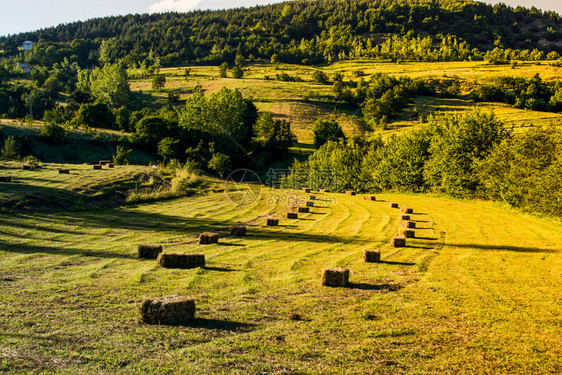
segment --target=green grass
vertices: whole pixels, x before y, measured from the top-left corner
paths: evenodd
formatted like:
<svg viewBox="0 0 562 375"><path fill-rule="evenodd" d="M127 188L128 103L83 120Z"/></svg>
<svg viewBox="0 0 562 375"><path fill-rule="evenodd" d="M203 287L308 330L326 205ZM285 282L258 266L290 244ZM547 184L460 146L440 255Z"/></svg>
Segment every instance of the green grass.
<svg viewBox="0 0 562 375"><path fill-rule="evenodd" d="M0 311L0 370L8 372L103 373L293 374L432 373L558 373L562 367L562 310L560 286L562 279L562 223L519 213L494 203L456 200L420 195L383 194L374 202L340 194L316 194L329 199L298 220L284 220L290 201L307 198L299 192L263 189L260 199L247 206L234 206L222 192L177 200L108 210L49 213L19 211L0 215L0 279L2 307ZM135 311L143 297L182 295L197 298L197 319L190 325L175 327L139 325ZM136 245L143 243L161 243L168 252L205 252L207 268L188 270L161 269L152 261L135 259ZM399 211L388 207L391 200L414 208L418 237L402 249L391 249L387 243L397 230ZM349 267L352 285L347 288L330 288L319 286L322 267ZM222 236L219 245L198 246L196 236L202 231L218 231ZM363 248L381 248L383 264L365 264L360 260ZM228 228L239 221L249 224L248 237L230 238ZM280 227L263 226L268 213L280 216Z"/></svg>

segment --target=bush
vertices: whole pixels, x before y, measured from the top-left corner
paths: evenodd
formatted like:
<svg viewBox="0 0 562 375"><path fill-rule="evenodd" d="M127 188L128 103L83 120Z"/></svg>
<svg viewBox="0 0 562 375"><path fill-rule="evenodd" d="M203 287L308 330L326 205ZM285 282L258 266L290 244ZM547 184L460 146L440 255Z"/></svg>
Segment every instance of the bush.
<svg viewBox="0 0 562 375"><path fill-rule="evenodd" d="M314 145L317 149L324 144L331 140L336 140L341 138L345 138L342 127L334 120L318 119L315 123L313 128L314 136Z"/></svg>
<svg viewBox="0 0 562 375"><path fill-rule="evenodd" d="M238 79L242 78L244 74L244 71L239 66L235 66L232 70L232 74L233 78Z"/></svg>
<svg viewBox="0 0 562 375"><path fill-rule="evenodd" d="M44 125L42 130L40 134L40 139L44 142L54 144L58 144L63 142L66 137L66 133L65 129L60 126L53 123L48 123Z"/></svg>
<svg viewBox="0 0 562 375"><path fill-rule="evenodd" d="M6 159L17 160L20 158L20 148L18 143L16 139L13 135L9 135L6 139L2 148L1 152L1 156Z"/></svg>
<svg viewBox="0 0 562 375"><path fill-rule="evenodd" d="M315 82L324 84L328 82L328 76L323 72L319 70L315 70L313 74L312 75L312 80Z"/></svg>
<svg viewBox="0 0 562 375"><path fill-rule="evenodd" d="M124 165L128 164L128 157L132 150L126 150L124 146L117 146L115 155L113 155L113 161L115 165Z"/></svg>

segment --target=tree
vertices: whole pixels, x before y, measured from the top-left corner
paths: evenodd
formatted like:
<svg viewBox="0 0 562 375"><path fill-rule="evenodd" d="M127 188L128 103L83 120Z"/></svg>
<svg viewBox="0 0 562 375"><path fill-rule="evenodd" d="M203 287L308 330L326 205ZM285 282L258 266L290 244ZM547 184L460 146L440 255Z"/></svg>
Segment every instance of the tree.
<svg viewBox="0 0 562 375"><path fill-rule="evenodd" d="M114 128L115 119L113 114L109 108L108 105L101 101L97 101L94 103L85 103L81 105L76 115L78 122L84 125L91 127L96 127L110 129Z"/></svg>
<svg viewBox="0 0 562 375"><path fill-rule="evenodd" d="M66 136L66 132L64 128L53 123L46 123L43 128L40 134L40 138L46 143L57 144L63 142Z"/></svg>
<svg viewBox="0 0 562 375"><path fill-rule="evenodd" d="M225 62L223 62L219 67L219 77L223 78L227 77L228 64Z"/></svg>
<svg viewBox="0 0 562 375"><path fill-rule="evenodd" d="M166 83L166 79L165 75L161 74L156 74L153 76L152 83L152 89L155 91L160 91L164 88Z"/></svg>
<svg viewBox="0 0 562 375"><path fill-rule="evenodd" d="M243 68L242 70L239 66L235 66L232 70L232 74L233 78L238 79L242 78L244 73Z"/></svg>
<svg viewBox="0 0 562 375"><path fill-rule="evenodd" d="M228 171L231 167L231 161L229 156L221 153L214 153L211 159L208 164L208 168L215 171L219 173L221 180L223 177L224 173Z"/></svg>
<svg viewBox="0 0 562 375"><path fill-rule="evenodd" d="M179 140L167 137L163 139L158 143L158 149L157 153L162 159L164 163L176 157L177 156Z"/></svg>
<svg viewBox="0 0 562 375"><path fill-rule="evenodd" d="M12 134L5 139L3 147L1 151L1 156L6 159L19 159L20 157L20 147L16 139Z"/></svg>
<svg viewBox="0 0 562 375"><path fill-rule="evenodd" d="M246 61L242 54L237 54L235 58L235 62L236 66L240 68L244 68L246 64Z"/></svg>
<svg viewBox="0 0 562 375"><path fill-rule="evenodd" d="M335 120L329 119L318 119L315 123L313 128L314 138L314 147L318 148L327 142L331 140L336 140L340 138L345 138L342 127Z"/></svg>
<svg viewBox="0 0 562 375"><path fill-rule="evenodd" d="M112 158L115 165L124 165L128 164L128 160L129 156L132 151L131 149L127 150L126 150L124 146L118 145L116 148L116 153Z"/></svg>
<svg viewBox="0 0 562 375"><path fill-rule="evenodd" d="M328 82L328 77L325 73L320 70L315 70L313 74L312 75L312 80L315 82L324 84Z"/></svg>
<svg viewBox="0 0 562 375"><path fill-rule="evenodd" d="M119 107L127 104L130 92L130 90L127 73L123 66L119 64L107 64L100 68L96 68L90 72L86 71L79 72L78 79L78 88L83 91L90 92L96 98L105 102L113 107Z"/></svg>

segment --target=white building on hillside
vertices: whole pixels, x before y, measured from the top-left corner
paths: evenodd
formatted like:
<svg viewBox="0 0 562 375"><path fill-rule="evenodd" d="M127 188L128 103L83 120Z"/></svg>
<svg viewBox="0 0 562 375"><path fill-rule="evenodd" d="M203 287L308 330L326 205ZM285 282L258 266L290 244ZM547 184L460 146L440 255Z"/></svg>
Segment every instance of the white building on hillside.
<svg viewBox="0 0 562 375"><path fill-rule="evenodd" d="M23 44L23 51L25 51L30 50L33 46L34 43L30 41L25 41Z"/></svg>

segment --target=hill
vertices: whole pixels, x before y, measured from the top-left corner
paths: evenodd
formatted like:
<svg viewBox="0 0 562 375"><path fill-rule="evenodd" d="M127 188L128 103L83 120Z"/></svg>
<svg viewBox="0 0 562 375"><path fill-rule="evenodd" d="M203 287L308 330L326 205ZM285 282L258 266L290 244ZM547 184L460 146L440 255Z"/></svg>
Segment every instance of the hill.
<svg viewBox="0 0 562 375"><path fill-rule="evenodd" d="M405 0L354 0L350 1L319 0L315 1L293 1L264 6L216 11L197 11L185 13L149 14L102 18L67 24L47 29L0 38L0 49L5 57L18 55L18 48L26 39L37 43L33 52L25 57L26 62L50 67L66 57L84 67L103 62L115 62L122 59L129 65L152 64L156 56L164 67L190 62L219 64L224 61L233 63L237 54L250 58L305 64L329 62L344 58L377 57L400 59L463 60L467 58L482 59L486 52L497 47L509 49L546 51L562 51L562 21L559 14L520 7L512 8L502 4L493 6L470 0L413 1Z"/></svg>
<svg viewBox="0 0 562 375"><path fill-rule="evenodd" d="M100 211L0 215L0 282L3 307L0 311L0 369L9 372L41 371L98 373L181 372L213 374L230 373L311 374L414 373L463 372L480 373L557 373L561 367L560 339L562 242L560 223L532 217L490 202L462 201L425 195L381 194L376 202L342 194L318 194L318 204L297 220L284 219L289 202L308 199L301 192L264 189L259 199L247 206L234 206L222 192L172 201ZM137 323L137 308L143 296L187 295L197 299L197 319L184 326L149 326ZM155 261L135 259L136 245L143 243L161 243L166 252L203 252L207 259L207 267L190 270L173 270L157 267ZM389 200L413 207L417 238L400 250L387 245L399 226L399 210L389 208ZM351 269L349 288L320 287L321 269L337 266ZM374 265L360 261L363 248L381 248L382 262ZM219 245L197 245L197 234L209 230L221 233ZM230 238L228 228L239 221L248 224L248 237ZM267 214L282 218L279 227L264 226Z"/></svg>

